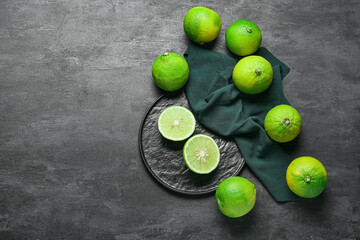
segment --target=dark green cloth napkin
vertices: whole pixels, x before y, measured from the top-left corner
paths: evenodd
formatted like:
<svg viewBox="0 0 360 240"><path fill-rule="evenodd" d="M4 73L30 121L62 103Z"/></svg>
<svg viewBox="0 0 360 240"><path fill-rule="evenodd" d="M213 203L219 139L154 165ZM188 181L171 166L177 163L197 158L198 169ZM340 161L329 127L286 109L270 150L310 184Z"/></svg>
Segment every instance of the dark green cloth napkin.
<svg viewBox="0 0 360 240"><path fill-rule="evenodd" d="M184 55L188 63L190 70L190 78L185 88L187 98L197 120L203 125L218 134L224 136L233 136L247 164L268 190L275 200L280 202L285 201L294 201L299 198L290 191L286 183L286 170L292 159L282 148L279 144L271 140L266 133L263 127L264 118L270 109L279 104L289 104L282 92L282 80L290 70L287 66L275 57L265 48L260 48L254 55L262 56L270 62L273 68L274 75L273 80L269 88L263 93L256 95L247 95L240 92L233 83L232 78L232 71L239 59L235 59L231 57L212 51L205 49L198 45L191 43Z"/></svg>

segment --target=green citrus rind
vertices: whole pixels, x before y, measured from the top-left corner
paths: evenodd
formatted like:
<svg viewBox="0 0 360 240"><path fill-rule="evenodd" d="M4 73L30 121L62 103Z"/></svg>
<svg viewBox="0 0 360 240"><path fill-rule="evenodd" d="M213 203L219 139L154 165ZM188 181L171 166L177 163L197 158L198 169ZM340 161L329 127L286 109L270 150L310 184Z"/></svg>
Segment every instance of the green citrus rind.
<svg viewBox="0 0 360 240"><path fill-rule="evenodd" d="M262 39L262 35L260 30L258 26L254 23L248 20L244 19L239 19L241 20L236 21L230 25L226 31L225 36L226 43L230 51L235 54L241 56L245 56L250 55L256 52L259 48L261 44Z"/></svg>
<svg viewBox="0 0 360 240"><path fill-rule="evenodd" d="M327 173L325 168L321 162L313 157L306 156L294 159L290 164L287 169L286 176L286 180L289 187L292 192L301 197L306 198L312 198L316 197L322 193L325 189L327 185Z"/></svg>
<svg viewBox="0 0 360 240"><path fill-rule="evenodd" d="M271 64L264 58L260 56L248 56L243 58L238 62L234 68L232 76L233 81L236 87L242 92L246 94L258 94L268 89L272 82L273 76L273 70Z"/></svg>
<svg viewBox="0 0 360 240"><path fill-rule="evenodd" d="M154 62L152 66L152 73L153 79L157 86L162 89L166 91L176 91L184 87L188 80L189 76L189 68L187 63L185 59L180 55L176 53L168 52L170 53L165 53L159 56Z"/></svg>
<svg viewBox="0 0 360 240"><path fill-rule="evenodd" d="M295 139L299 134L301 130L302 126L302 119L298 111L293 107L289 105L281 104L271 109L267 114L264 121L264 127L269 137L273 140L277 142L283 143L291 141Z"/></svg>
<svg viewBox="0 0 360 240"><path fill-rule="evenodd" d="M214 11L208 8L200 6L198 6L189 10L185 16L183 23L183 27L185 32L189 39L197 43L202 44L210 42L217 38L220 32L221 28L221 19L219 15Z"/></svg>
<svg viewBox="0 0 360 240"><path fill-rule="evenodd" d="M255 185L248 180L244 178L236 176L228 178L223 181L218 185L215 196L218 207L221 212L228 217L235 218L243 216L248 213L252 210L255 204L256 200L256 189Z"/></svg>

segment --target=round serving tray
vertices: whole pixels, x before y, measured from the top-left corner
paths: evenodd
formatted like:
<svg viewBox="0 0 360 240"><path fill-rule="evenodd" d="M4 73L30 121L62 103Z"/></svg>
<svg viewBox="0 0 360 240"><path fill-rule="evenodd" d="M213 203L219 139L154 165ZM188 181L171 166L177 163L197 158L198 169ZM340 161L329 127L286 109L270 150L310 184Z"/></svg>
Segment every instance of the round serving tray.
<svg viewBox="0 0 360 240"><path fill-rule="evenodd" d="M183 159L182 151L186 140L181 142L172 142L162 137L157 127L157 121L161 111L170 106L175 105L183 106L191 110L184 91L176 93L166 94L155 101L146 113L141 123L139 134L139 148L141 156L146 167L156 180L165 187L179 193L191 195L197 195L206 194L214 191L220 182L229 177L237 175L244 165L244 160L235 142L230 138L218 136L202 126L197 122L194 134L203 134L210 135L216 142L219 148L221 156L219 165L212 173L203 175L197 174L188 169Z"/></svg>

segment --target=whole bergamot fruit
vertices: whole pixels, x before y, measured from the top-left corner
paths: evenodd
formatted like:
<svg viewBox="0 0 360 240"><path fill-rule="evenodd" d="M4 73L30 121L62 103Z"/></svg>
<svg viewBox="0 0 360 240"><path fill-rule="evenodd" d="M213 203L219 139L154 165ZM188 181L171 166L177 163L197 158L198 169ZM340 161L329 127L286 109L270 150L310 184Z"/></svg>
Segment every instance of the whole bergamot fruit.
<svg viewBox="0 0 360 240"><path fill-rule="evenodd" d="M189 68L187 63L185 59L180 55L176 53L168 52L170 53L165 53L159 56L154 62L152 68L152 73L153 79L157 86L162 89L166 91L175 91L180 89L187 83L189 76Z"/></svg>
<svg viewBox="0 0 360 240"><path fill-rule="evenodd" d="M298 111L293 107L285 104L281 104L271 109L267 114L264 121L264 126L265 130L271 139L278 142L282 143L291 141L296 138L299 134L301 130L302 126L302 119Z"/></svg>
<svg viewBox="0 0 360 240"><path fill-rule="evenodd" d="M273 70L271 64L264 58L260 56L248 56L243 58L238 62L234 68L232 76L235 86L242 92L246 94L258 94L266 90L270 85L272 81L273 77Z"/></svg>
<svg viewBox="0 0 360 240"><path fill-rule="evenodd" d="M322 163L313 157L306 156L304 157L299 157L292 161L288 167L286 174L286 180L289 187L292 192L301 197L308 198L313 198L318 196L323 192L327 185L327 173Z"/></svg>
<svg viewBox="0 0 360 240"><path fill-rule="evenodd" d="M225 36L226 43L230 51L235 54L241 56L245 56L250 55L256 52L259 48L261 44L262 39L262 35L260 30L258 26L249 20L241 19L231 24L226 31Z"/></svg>
<svg viewBox="0 0 360 240"><path fill-rule="evenodd" d="M197 43L202 44L210 42L217 38L221 29L221 20L219 15L214 11L205 7L200 6L192 8L188 11L184 19L183 23L183 27L185 32L189 39Z"/></svg>
<svg viewBox="0 0 360 240"><path fill-rule="evenodd" d="M256 200L256 190L255 185L245 178L236 176L237 177L231 177L226 179L219 184L216 190L216 194L215 195L218 207L223 214L229 217L234 218L240 217L246 214L252 210L255 204Z"/></svg>

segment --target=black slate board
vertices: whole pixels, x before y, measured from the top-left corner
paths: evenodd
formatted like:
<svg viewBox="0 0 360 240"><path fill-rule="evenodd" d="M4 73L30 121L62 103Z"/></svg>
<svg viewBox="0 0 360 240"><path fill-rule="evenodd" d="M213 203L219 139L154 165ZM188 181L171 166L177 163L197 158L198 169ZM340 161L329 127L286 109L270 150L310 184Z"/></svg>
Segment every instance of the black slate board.
<svg viewBox="0 0 360 240"><path fill-rule="evenodd" d="M142 158L147 168L157 181L167 188L180 193L194 195L199 195L209 193L215 190L218 184L226 178L237 175L244 165L244 160L235 142L230 138L226 138L216 135L205 128L197 122L194 134L200 133L210 135L216 142L219 147L221 155L219 166L211 174L201 175L194 173L188 169L183 160L182 150L186 140L181 142L172 142L162 137L157 128L157 120L162 110L169 106L176 105L183 106L190 109L186 96L184 92L163 95L154 102L145 115L141 124L139 134L139 147Z"/></svg>

